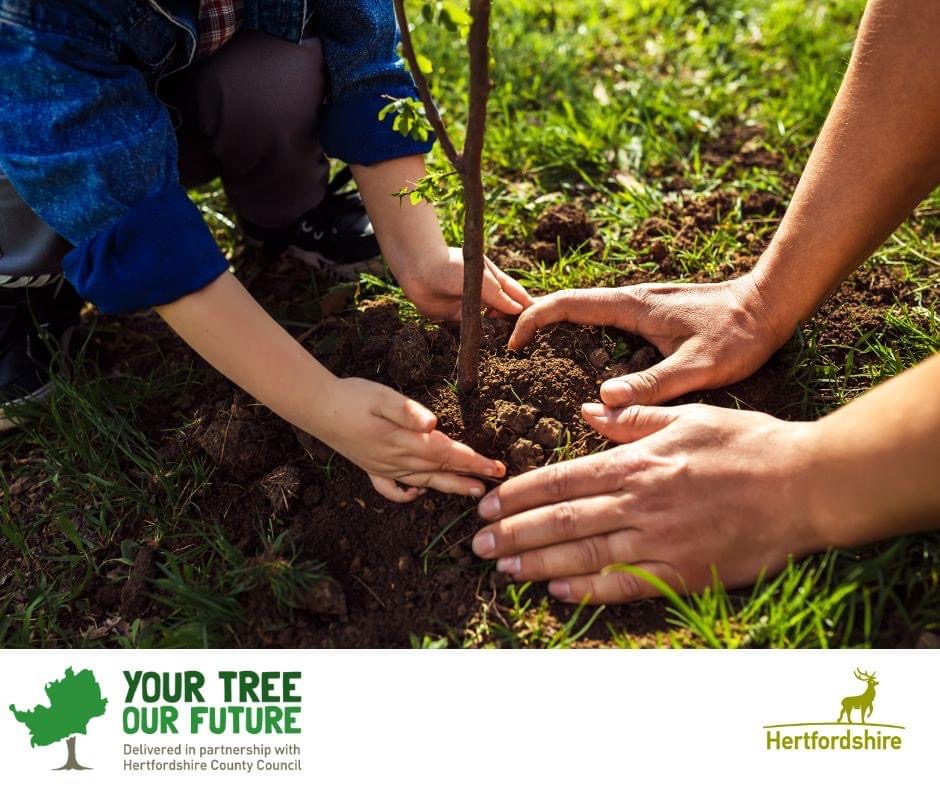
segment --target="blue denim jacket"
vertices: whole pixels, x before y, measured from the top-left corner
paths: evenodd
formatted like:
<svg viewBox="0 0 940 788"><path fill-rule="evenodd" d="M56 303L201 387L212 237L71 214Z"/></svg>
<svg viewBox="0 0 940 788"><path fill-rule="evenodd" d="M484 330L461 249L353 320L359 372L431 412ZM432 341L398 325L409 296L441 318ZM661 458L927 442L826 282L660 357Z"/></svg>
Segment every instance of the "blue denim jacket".
<svg viewBox="0 0 940 788"><path fill-rule="evenodd" d="M175 132L168 110L153 92L159 78L191 63L196 41L198 0L0 0L0 166L26 204L75 247L63 261L63 272L81 294L105 312L124 312L167 303L204 287L228 267L203 221L179 183ZM322 113L321 143L327 154L350 163L365 164L427 151L428 147L393 132L390 118L380 123L376 116L389 97L414 96L414 87L397 54L397 29L391 0L246 0L243 26L298 43L307 25L322 39L332 93Z"/></svg>

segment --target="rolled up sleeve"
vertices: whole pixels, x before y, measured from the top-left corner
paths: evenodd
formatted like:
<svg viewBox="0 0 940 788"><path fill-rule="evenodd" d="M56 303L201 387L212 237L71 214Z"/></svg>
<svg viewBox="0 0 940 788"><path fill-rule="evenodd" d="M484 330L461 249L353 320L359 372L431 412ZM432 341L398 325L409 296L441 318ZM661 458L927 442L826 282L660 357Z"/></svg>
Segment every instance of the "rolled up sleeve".
<svg viewBox="0 0 940 788"><path fill-rule="evenodd" d="M121 218L73 249L63 260L63 272L78 292L106 313L129 312L173 302L206 286L227 269L228 263L220 252L198 210L178 183L172 183L148 195L129 209Z"/></svg>
<svg viewBox="0 0 940 788"><path fill-rule="evenodd" d="M4 84L0 117L0 167L24 201L75 248L62 260L64 274L82 295L106 312L125 312L168 303L204 287L228 267L200 214L179 183L175 134L166 107L150 92L141 73L119 61L112 51L0 24L0 69Z"/></svg>
<svg viewBox="0 0 940 788"><path fill-rule="evenodd" d="M328 155L353 164L372 164L380 161L429 152L435 140L419 141L403 135L392 128L394 118L390 115L379 122L378 113L392 99L418 96L413 82L398 53L399 33L391 0L319 0L313 3L313 27L322 41L331 85L331 94L323 113L320 134L321 144Z"/></svg>

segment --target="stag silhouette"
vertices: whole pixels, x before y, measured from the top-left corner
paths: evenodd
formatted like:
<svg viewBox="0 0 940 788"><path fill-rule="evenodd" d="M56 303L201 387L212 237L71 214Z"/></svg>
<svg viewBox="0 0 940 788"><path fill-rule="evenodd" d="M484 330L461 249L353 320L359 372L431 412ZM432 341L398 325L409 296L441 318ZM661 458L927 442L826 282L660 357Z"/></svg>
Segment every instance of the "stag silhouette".
<svg viewBox="0 0 940 788"><path fill-rule="evenodd" d="M861 724L865 723L866 716L871 715L873 710L873 701L876 693L875 688L878 684L875 678L875 674L868 674L856 669L854 674L857 679L867 682L867 689L859 695L845 697L842 701L842 708L837 722L841 722L844 715L848 724L852 724L851 711L859 708L861 715Z"/></svg>

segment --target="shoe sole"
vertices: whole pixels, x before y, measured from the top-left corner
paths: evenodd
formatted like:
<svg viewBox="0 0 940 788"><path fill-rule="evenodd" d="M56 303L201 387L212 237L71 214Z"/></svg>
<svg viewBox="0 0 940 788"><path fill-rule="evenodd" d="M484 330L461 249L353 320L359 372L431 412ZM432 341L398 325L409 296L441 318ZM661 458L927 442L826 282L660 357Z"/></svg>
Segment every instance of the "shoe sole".
<svg viewBox="0 0 940 788"><path fill-rule="evenodd" d="M302 263L315 274L328 275L340 280L349 281L355 281L362 273L368 273L378 276L385 274L385 267L380 256L352 263L339 263L317 252L303 249L292 245L287 247L283 254Z"/></svg>
<svg viewBox="0 0 940 788"><path fill-rule="evenodd" d="M48 400L54 385L51 379L37 390L15 400L6 403L0 407L0 434L7 432L22 426L23 421L7 415L6 409L30 403L41 404ZM60 336L59 343L61 363L61 367L64 374L71 376L70 356L72 344L75 336L76 326L69 326Z"/></svg>
<svg viewBox="0 0 940 788"><path fill-rule="evenodd" d="M7 403L0 410L0 433L8 432L23 425L22 421L6 414L6 408L19 406L30 403L44 403L49 397L52 391L54 382L50 381L34 392L25 396Z"/></svg>
<svg viewBox="0 0 940 788"><path fill-rule="evenodd" d="M385 273L385 265L380 255L364 260L351 263L340 263L318 252L304 249L290 244L280 252L269 255L268 260L275 260L279 257L286 257L302 263L314 274L321 275L329 275L339 280L346 281L355 281L362 273L368 273L382 277ZM244 240L247 247L257 252L264 253L264 243L245 234Z"/></svg>

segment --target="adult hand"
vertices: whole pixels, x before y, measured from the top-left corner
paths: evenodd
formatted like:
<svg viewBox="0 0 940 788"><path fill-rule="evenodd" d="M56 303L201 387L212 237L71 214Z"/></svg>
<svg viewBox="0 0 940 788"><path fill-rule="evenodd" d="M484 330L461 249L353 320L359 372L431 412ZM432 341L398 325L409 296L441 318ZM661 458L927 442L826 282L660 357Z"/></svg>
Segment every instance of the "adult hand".
<svg viewBox="0 0 940 788"><path fill-rule="evenodd" d="M480 517L494 521L474 535L473 552L486 559L498 558L497 568L519 581L551 580L548 591L565 602L619 603L654 595L656 590L631 573L602 571L617 562L635 565L650 571L680 592L700 590L711 584L713 565L727 588L752 582L762 570L780 571L790 555L801 556L825 547L826 538L815 531L810 462L816 424L785 422L764 414L698 405L670 407L633 406L615 411L597 403L583 406L584 418L600 433L625 445L595 455L544 467L507 481L479 502Z"/></svg>
<svg viewBox="0 0 940 788"><path fill-rule="evenodd" d="M559 321L616 327L640 335L655 346L667 358L649 369L606 381L601 388L601 399L610 406L663 403L688 392L719 387L741 380L756 370L786 341L795 324L769 308L762 297L755 277L750 274L718 284L647 284L626 287L560 291L539 299L520 316L509 342L510 349L521 349L532 339L537 329Z"/></svg>

